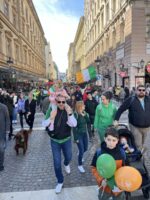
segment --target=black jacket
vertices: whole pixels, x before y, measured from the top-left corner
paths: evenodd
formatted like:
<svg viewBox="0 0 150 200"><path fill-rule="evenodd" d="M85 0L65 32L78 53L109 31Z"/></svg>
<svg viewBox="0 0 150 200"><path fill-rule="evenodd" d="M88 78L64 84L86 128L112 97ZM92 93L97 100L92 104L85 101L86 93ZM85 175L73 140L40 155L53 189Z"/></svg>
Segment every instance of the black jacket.
<svg viewBox="0 0 150 200"><path fill-rule="evenodd" d="M32 115L34 115L36 111L36 102L33 98L32 100L29 104L29 100L28 98L25 102L25 111L26 113L31 112Z"/></svg>
<svg viewBox="0 0 150 200"><path fill-rule="evenodd" d="M95 99L89 100L90 99L86 100L85 105L85 110L89 115L90 117L90 115L95 116L95 114L96 108L98 104L96 100Z"/></svg>
<svg viewBox="0 0 150 200"><path fill-rule="evenodd" d="M126 160L126 156L124 150L117 144L115 148L113 149L111 149L107 148L107 147L105 142L102 142L101 147L102 148L97 149L97 150L93 158L91 165L95 167L96 167L96 162L98 157L102 154L107 154L111 155L114 159L119 161L119 163L120 161L122 165L124 165Z"/></svg>
<svg viewBox="0 0 150 200"><path fill-rule="evenodd" d="M141 104L137 96L133 97L130 97L125 101L123 103L120 107L116 113L115 120L119 120L119 119L121 115L125 110L129 110L129 116L128 114L129 119L129 123L133 125L134 126L141 128L145 128L150 127L150 98L147 96L146 95L144 99L145 109L143 109Z"/></svg>
<svg viewBox="0 0 150 200"><path fill-rule="evenodd" d="M57 114L54 121L54 131L48 131L48 133L51 138L58 139L64 139L71 136L71 127L67 124L68 118L66 110L60 110L58 107L57 109Z"/></svg>

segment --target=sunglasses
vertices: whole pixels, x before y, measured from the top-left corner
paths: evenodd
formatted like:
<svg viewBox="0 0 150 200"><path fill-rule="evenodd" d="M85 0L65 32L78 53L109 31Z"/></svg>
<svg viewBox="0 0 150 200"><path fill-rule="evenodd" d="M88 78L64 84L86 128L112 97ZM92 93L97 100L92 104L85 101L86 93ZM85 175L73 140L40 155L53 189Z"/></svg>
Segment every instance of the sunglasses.
<svg viewBox="0 0 150 200"><path fill-rule="evenodd" d="M60 103L64 104L67 102L64 101L57 101L58 104L62 104Z"/></svg>
<svg viewBox="0 0 150 200"><path fill-rule="evenodd" d="M145 92L145 89L138 89L138 91L140 91L141 93L141 91Z"/></svg>

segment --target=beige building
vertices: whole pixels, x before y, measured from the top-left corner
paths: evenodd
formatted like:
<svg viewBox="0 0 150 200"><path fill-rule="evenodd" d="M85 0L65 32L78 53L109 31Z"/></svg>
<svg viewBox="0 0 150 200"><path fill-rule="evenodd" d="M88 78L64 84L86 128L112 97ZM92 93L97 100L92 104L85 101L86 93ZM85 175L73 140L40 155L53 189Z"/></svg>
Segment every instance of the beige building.
<svg viewBox="0 0 150 200"><path fill-rule="evenodd" d="M55 78L55 74L54 76L55 73L55 70L53 61L52 54L50 46L50 43L48 42L45 47L45 51L46 63L46 78L52 80L56 79Z"/></svg>
<svg viewBox="0 0 150 200"><path fill-rule="evenodd" d="M98 73L102 75L103 79L103 84L106 88L110 86L119 85L125 85L131 87L144 82L145 78L145 65L150 62L150 1L136 0L132 1L128 0L85 0L85 43L85 51L86 67L98 60L97 65L95 64L97 68ZM146 80L149 81L149 76L146 72Z"/></svg>
<svg viewBox="0 0 150 200"><path fill-rule="evenodd" d="M75 76L75 68L76 70L75 65L75 52L74 43L70 43L68 54L68 66L67 75L67 79L69 82L74 80Z"/></svg>
<svg viewBox="0 0 150 200"><path fill-rule="evenodd" d="M74 65L70 66L71 61L71 57L68 57L69 63L68 75L70 71L86 68L91 65L96 65L97 73L101 75L101 82L105 88L116 85L122 85L130 87L136 86L141 83L150 82L150 73L147 72L147 66L150 61L150 0L84 0L84 17L81 17L77 30L75 39L73 44L74 48ZM71 76L74 76L73 72Z"/></svg>
<svg viewBox="0 0 150 200"><path fill-rule="evenodd" d="M45 55L45 47L46 41L44 36L44 32L33 4L31 0L22 0L24 1L16 0L0 0L0 82L3 87L7 84L11 86L13 82L31 81L38 81L38 78L45 78L46 74Z"/></svg>
<svg viewBox="0 0 150 200"><path fill-rule="evenodd" d="M69 48L68 55L68 74L67 76L68 80L75 80L75 76L76 72L77 72L85 68L86 68L85 62L85 58L84 53L85 52L84 47L84 17L83 15L80 19L78 26L73 43L71 43Z"/></svg>

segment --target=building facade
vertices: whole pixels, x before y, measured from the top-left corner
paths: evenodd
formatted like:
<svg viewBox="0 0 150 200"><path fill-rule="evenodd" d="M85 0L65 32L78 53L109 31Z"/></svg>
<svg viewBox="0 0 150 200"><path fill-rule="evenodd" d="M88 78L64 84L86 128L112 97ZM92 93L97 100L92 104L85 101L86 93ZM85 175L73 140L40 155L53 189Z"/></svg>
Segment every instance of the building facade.
<svg viewBox="0 0 150 200"><path fill-rule="evenodd" d="M22 82L27 81L31 81L33 82L38 80L38 78L45 78L46 74L45 55L45 48L46 40L44 36L44 32L33 4L31 0L26 0L22 1L18 0L0 0L0 79L1 87L12 86L12 83Z"/></svg>
<svg viewBox="0 0 150 200"><path fill-rule="evenodd" d="M85 68L86 67L85 64L84 48L84 17L83 15L80 19L77 30L74 41L75 55L75 70L76 72L81 70Z"/></svg>
<svg viewBox="0 0 150 200"><path fill-rule="evenodd" d="M68 54L68 65L67 76L67 80L70 82L75 80L75 74L76 70L75 61L75 50L74 43L70 43Z"/></svg>
<svg viewBox="0 0 150 200"><path fill-rule="evenodd" d="M85 0L84 14L85 20L85 28L84 32L85 46L85 55L86 67L98 60L100 61L94 66L97 67L97 72L102 75L103 79L103 86L107 88L110 86L118 85L122 85L130 87L135 86L141 83L144 83L145 80L149 81L149 75L146 70L147 63L150 63L150 1L148 0L108 0ZM147 74L147 80L145 78Z"/></svg>
<svg viewBox="0 0 150 200"><path fill-rule="evenodd" d="M53 76L53 74L56 74L54 72L55 68L54 70L54 65L53 61L52 54L50 46L50 43L48 42L45 47L45 51L46 61L46 78L52 80L56 77Z"/></svg>

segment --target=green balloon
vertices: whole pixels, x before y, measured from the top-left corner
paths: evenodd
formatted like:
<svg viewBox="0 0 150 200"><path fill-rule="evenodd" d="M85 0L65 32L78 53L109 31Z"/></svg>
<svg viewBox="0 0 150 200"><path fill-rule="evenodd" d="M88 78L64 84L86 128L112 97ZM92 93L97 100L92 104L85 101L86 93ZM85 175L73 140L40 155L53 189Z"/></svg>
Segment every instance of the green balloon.
<svg viewBox="0 0 150 200"><path fill-rule="evenodd" d="M112 177L114 174L116 170L116 163L114 159L111 155L107 154L103 154L99 156L97 160L96 165L97 170L101 177L102 176L104 178L108 179Z"/></svg>

